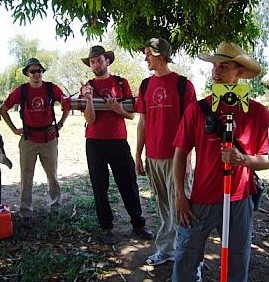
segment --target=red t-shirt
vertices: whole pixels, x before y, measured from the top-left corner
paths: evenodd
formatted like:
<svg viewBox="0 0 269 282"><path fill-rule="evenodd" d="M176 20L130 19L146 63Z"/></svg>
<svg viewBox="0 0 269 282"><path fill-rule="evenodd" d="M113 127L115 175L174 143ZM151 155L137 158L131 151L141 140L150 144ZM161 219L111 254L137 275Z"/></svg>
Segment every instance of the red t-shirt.
<svg viewBox="0 0 269 282"><path fill-rule="evenodd" d="M184 94L178 92L178 73L173 72L159 77L154 75L150 78L145 95L143 96L140 88L134 111L145 114L146 119L145 122L145 150L146 157L156 159L164 159L173 157L175 148L173 143L180 121L182 114L180 111L180 95L183 95L183 108L185 108L191 103L196 101L196 96L193 84L188 79L186 82L186 90Z"/></svg>
<svg viewBox="0 0 269 282"><path fill-rule="evenodd" d="M127 133L125 121L124 117L112 111L106 110L95 110L96 118L94 124L86 126L85 137L93 139L127 139ZM128 82L126 79L122 78L124 92L121 88L119 84L114 77L110 75L108 79L94 79L93 84L95 91L99 95L95 97L112 98L132 98L133 96Z"/></svg>
<svg viewBox="0 0 269 282"><path fill-rule="evenodd" d="M217 133L209 134L205 133L205 117L198 103L193 103L186 111L177 133L175 140L175 145L187 153L194 147L196 152L196 167L195 167L193 188L191 196L191 202L195 204L213 204L223 202L223 196L224 176L223 174L224 164L221 159L221 146L222 140ZM267 108L253 100L249 100L249 111L244 113L240 104L232 107L220 103L217 110L216 115L220 120L223 115L232 112L235 125L234 136L245 150L248 155L260 155L267 154L268 150L268 145L267 134L269 123L269 114ZM231 201L235 201L243 199L255 193L255 187L253 182L252 173L247 167L241 166L234 166L233 169L231 188ZM211 106L211 96L206 99Z"/></svg>
<svg viewBox="0 0 269 282"><path fill-rule="evenodd" d="M39 128L48 126L52 124L53 120L53 115L51 105L47 105L51 102L49 100L45 83L42 83L42 86L39 88L34 88L30 86L30 82L27 85L27 97L26 102L24 108L24 122L26 126L34 128ZM28 130L27 137L30 140L37 143L41 143L55 139L57 135L50 135L49 137L45 130L39 131ZM7 98L4 103L7 108L10 109L17 104L19 105L21 101L21 89L22 88L18 87L12 91ZM61 100L64 95L62 91L58 86L53 84L53 96L55 101L61 102Z"/></svg>

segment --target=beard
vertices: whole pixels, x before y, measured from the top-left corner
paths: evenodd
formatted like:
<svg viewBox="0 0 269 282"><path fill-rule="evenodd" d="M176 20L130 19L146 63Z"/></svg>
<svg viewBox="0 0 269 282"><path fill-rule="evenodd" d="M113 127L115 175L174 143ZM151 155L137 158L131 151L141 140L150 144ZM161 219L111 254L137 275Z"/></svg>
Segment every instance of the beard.
<svg viewBox="0 0 269 282"><path fill-rule="evenodd" d="M100 77L105 75L107 72L107 67L104 68L95 70L93 70L93 74L94 73L96 77Z"/></svg>

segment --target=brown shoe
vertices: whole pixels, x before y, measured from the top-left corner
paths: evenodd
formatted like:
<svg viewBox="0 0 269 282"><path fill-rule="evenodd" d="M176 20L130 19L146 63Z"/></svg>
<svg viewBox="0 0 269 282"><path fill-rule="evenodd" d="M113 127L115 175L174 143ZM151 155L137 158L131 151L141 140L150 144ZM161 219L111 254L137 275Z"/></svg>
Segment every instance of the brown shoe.
<svg viewBox="0 0 269 282"><path fill-rule="evenodd" d="M27 229L32 229L34 225L33 222L33 218L31 217L23 217L22 219L21 226Z"/></svg>
<svg viewBox="0 0 269 282"><path fill-rule="evenodd" d="M150 240L154 238L154 234L149 230L145 229L145 227L135 227L137 228L133 228L133 233L140 237L141 239Z"/></svg>

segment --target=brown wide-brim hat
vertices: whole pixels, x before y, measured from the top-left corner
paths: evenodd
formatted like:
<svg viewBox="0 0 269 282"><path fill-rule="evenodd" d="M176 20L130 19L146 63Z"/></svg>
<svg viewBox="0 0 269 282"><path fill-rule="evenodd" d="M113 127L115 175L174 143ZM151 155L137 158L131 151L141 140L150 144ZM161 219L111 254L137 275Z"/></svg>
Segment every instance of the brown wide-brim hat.
<svg viewBox="0 0 269 282"><path fill-rule="evenodd" d="M89 58L97 57L101 55L104 55L106 59L110 60L109 61L109 65L111 65L114 61L115 58L114 53L113 51L105 51L105 49L101 46L97 45L90 48L89 54L87 58L81 58L82 62L86 65L90 67L89 60Z"/></svg>
<svg viewBox="0 0 269 282"><path fill-rule="evenodd" d="M215 63L220 63L229 61L233 61L238 63L243 66L245 70L241 76L241 78L250 79L256 77L261 72L261 68L258 62L246 54L240 47L235 44L231 42L227 42L223 41L219 45L216 53L212 55L204 53L198 55L198 59L199 58L204 61Z"/></svg>
<svg viewBox="0 0 269 282"><path fill-rule="evenodd" d="M43 71L44 73L46 70L41 64L39 60L35 58L30 58L27 62L25 67L22 69L22 73L26 76L28 76L27 72L30 66L33 65L39 65L40 67Z"/></svg>

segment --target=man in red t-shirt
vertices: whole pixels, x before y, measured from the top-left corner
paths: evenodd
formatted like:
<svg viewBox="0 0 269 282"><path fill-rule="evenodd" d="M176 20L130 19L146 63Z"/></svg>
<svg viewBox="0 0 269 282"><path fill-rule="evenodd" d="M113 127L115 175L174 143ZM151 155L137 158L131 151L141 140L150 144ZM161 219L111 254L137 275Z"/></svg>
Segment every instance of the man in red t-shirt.
<svg viewBox="0 0 269 282"><path fill-rule="evenodd" d="M222 98L214 115L221 121L225 121L225 115L232 114L235 125L233 134L242 148L244 148L244 154L234 145L231 149L223 145L219 134L216 129L210 133L206 132L208 121L199 104L194 102L185 112L174 142L176 146L174 161L174 170L177 216L180 224L172 280L174 282L194 281L195 270L203 254L206 241L211 231L216 228L221 236L222 229L224 173L224 162L232 165L233 174L231 176L230 212L229 253L228 282L247 282L250 256L253 209L252 195L256 192L253 180L253 170L268 169L268 135L269 117L267 108L250 98L248 111L244 112L241 102L227 103ZM242 49L233 43L227 42L221 42L215 55L201 54L197 57L203 60L213 63L212 78L214 84L237 84L240 78L248 79L256 77L260 72L260 67L258 63L247 55ZM186 197L183 186L187 154L195 147L196 157L196 164L194 174L194 180L190 200ZM212 103L212 94L205 99L211 107Z"/></svg>
<svg viewBox="0 0 269 282"><path fill-rule="evenodd" d="M62 127L68 115L69 111L63 111L61 118L57 124L56 122L53 107L55 101L61 102L64 95L62 91L57 85L51 84L51 95L48 92L47 82L42 81L42 75L46 70L41 64L39 60L35 58L31 58L22 70L23 74L29 78L29 82L22 86L18 87L12 91L4 102L1 108L1 115L14 134L22 136L19 143L21 176L21 191L20 214L27 225L31 227L33 209L32 200L32 191L34 172L37 156L39 156L42 166L47 176L49 184L49 193L50 197L49 206L51 211L57 211L61 201L61 193L57 177L58 143L58 132ZM17 128L14 124L8 112L14 105L22 105L21 115L23 123L23 128ZM22 87L25 87L25 100L24 100Z"/></svg>
<svg viewBox="0 0 269 282"><path fill-rule="evenodd" d="M168 63L172 62L171 58L172 48L169 42L162 38L152 38L146 43L144 49L145 57L149 70L154 70L154 75L149 78L148 84L145 93L142 92L142 83L139 90L137 101L135 107L135 111L140 113L140 117L137 130L136 170L139 175L145 173L141 156L145 145L146 167L146 171L149 178L150 185L155 193L161 222L155 241L156 248L156 252L147 259L148 265L159 265L174 260L174 252L176 237L176 218L174 200L174 190L172 170L173 157L175 148L173 143L183 112L188 105L196 101L195 89L191 81L186 80L185 93L179 93L179 75L169 69Z"/></svg>
<svg viewBox="0 0 269 282"><path fill-rule="evenodd" d="M130 151L130 147L127 141L127 133L125 119L134 119L134 113L129 112L124 109L122 103L118 102L117 99L132 98L132 93L128 81L121 77L122 88L116 78L108 73L108 66L114 62L114 53L111 51L107 51L101 46L97 45L90 48L89 56L82 59L83 63L90 67L95 76L91 84L89 82L81 88L81 93L86 99L86 107L84 114L87 123L85 135L86 139L86 153L90 177L94 194L96 211L99 222L104 234L104 242L108 244L113 244L117 242L117 238L112 231L113 227L113 214L110 205L108 196L109 182L109 175L108 164L110 167L127 211L130 216L133 228L133 232L143 239L152 239L154 234L145 228L145 220L142 216L142 212L135 170L135 165ZM95 110L94 105L94 98L101 98L108 102L108 110Z"/></svg>

